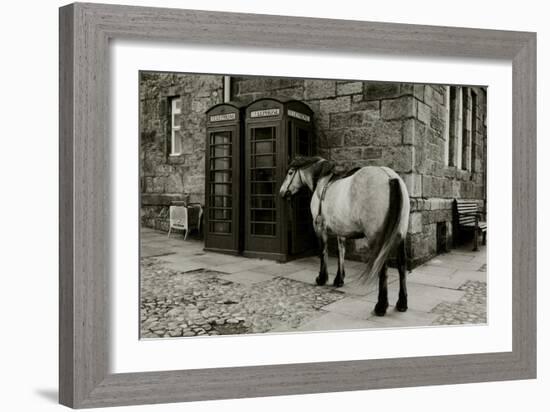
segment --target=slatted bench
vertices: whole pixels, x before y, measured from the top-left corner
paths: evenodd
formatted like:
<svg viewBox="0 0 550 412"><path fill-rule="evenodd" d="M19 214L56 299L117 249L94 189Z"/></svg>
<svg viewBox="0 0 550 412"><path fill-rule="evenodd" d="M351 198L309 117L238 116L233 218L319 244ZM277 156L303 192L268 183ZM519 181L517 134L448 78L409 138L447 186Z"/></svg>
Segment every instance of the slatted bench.
<svg viewBox="0 0 550 412"><path fill-rule="evenodd" d="M456 225L455 226L458 230L472 232L474 233L474 244L473 251L478 251L478 240L479 234L483 234L482 244L485 245L486 241L487 224L485 221L481 221L482 213L478 209L477 203L471 200L455 199L454 203L455 207Z"/></svg>

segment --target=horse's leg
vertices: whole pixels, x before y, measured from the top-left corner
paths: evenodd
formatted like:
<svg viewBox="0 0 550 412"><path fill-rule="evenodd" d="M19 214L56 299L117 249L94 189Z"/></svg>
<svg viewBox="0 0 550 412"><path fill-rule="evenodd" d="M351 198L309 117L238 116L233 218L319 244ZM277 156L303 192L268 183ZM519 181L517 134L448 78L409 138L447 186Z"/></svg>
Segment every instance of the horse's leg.
<svg viewBox="0 0 550 412"><path fill-rule="evenodd" d="M379 286L378 301L375 307L374 311L377 316L384 316L389 305L388 301L387 278L387 265L385 262L379 273Z"/></svg>
<svg viewBox="0 0 550 412"><path fill-rule="evenodd" d="M326 231L322 231L318 236L319 243L320 249L320 271L318 276L316 279L316 284L320 286L325 285L328 280L328 236Z"/></svg>
<svg viewBox="0 0 550 412"><path fill-rule="evenodd" d="M344 268L345 250L345 237L337 237L338 247L338 267L337 274L334 280L333 285L336 287L342 287L344 284L345 272Z"/></svg>
<svg viewBox="0 0 550 412"><path fill-rule="evenodd" d="M399 276L399 285L400 287L398 300L396 304L396 309L401 312L405 312L408 308L407 290L406 283L406 251L405 242L404 240L399 243L397 257Z"/></svg>

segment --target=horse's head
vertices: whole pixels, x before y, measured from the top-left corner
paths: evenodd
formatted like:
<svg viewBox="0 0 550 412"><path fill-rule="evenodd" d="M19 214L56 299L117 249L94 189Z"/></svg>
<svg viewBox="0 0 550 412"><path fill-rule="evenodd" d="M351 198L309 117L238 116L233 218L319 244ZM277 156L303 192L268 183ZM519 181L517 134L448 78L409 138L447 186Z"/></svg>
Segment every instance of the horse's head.
<svg viewBox="0 0 550 412"><path fill-rule="evenodd" d="M304 157L298 156L292 160L287 171L287 173L280 189L280 196L284 198L288 198L297 193L303 186L308 186L313 192L315 189L316 183L320 176L331 170L334 166L333 164L318 156L312 157Z"/></svg>
<svg viewBox="0 0 550 412"><path fill-rule="evenodd" d="M289 198L297 193L305 184L304 179L300 168L290 167L288 170L279 192L280 196L284 198Z"/></svg>

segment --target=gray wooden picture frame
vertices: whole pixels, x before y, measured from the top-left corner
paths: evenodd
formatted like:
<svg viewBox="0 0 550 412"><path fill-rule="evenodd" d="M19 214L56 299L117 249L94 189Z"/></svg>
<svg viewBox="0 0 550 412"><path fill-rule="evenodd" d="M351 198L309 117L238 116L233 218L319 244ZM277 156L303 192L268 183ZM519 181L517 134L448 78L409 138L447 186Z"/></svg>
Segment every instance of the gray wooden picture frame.
<svg viewBox="0 0 550 412"><path fill-rule="evenodd" d="M77 3L60 8L60 309L59 314L60 403L74 408L282 395L536 378L536 33L305 18ZM118 38L186 42L201 45L219 45L362 53L382 53L465 58L492 58L512 61L513 68L513 234L513 347L511 352L387 359L119 374L109 374L108 319L108 223L107 207L109 153L108 134L109 40Z"/></svg>

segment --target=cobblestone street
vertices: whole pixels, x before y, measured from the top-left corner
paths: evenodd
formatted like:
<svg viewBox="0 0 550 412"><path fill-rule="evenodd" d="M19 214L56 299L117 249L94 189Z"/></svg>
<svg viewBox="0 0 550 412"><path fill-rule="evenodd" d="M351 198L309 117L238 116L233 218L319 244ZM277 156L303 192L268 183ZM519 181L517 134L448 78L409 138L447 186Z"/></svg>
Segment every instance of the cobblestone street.
<svg viewBox="0 0 550 412"><path fill-rule="evenodd" d="M191 240L184 241L177 234L168 239L165 233L143 228L141 235L141 338L148 338L278 332L330 330L486 323L486 254L484 246L479 252L471 252L469 246L437 257L412 271L408 277L409 310L403 314L394 310L398 289L396 269L388 269L388 284L390 304L386 317L377 317L372 313L377 297L377 288L368 289L356 280L362 268L362 262L346 261L346 284L341 289L329 286L336 271L336 258L329 258L330 281L323 287L315 286L318 269L318 259L313 257L301 259L282 264L267 260L254 259L204 252L202 242Z"/></svg>

